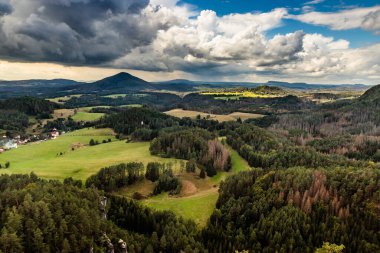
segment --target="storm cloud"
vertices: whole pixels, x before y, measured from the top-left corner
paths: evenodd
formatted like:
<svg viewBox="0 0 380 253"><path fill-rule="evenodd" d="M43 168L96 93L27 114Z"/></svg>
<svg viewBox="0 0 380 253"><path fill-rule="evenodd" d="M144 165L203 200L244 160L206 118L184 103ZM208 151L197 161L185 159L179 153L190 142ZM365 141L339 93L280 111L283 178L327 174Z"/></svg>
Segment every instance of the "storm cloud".
<svg viewBox="0 0 380 253"><path fill-rule="evenodd" d="M27 62L52 62L72 66L95 66L156 72L182 72L204 77L211 76L257 76L292 77L304 80L308 78L327 78L339 80L344 77L352 81L353 73L362 80L379 79L380 44L355 49L351 49L347 40L306 33L300 29L283 34L273 34L275 29L284 25L283 20L291 19L314 25L323 25L335 30L361 29L375 33L379 31L379 6L338 11L334 13L308 12L292 16L289 9L279 8L266 12L254 12L242 14L234 13L222 16L211 10L196 11L191 5L179 4L177 0L14 0L0 0L0 60L7 60Z"/></svg>
<svg viewBox="0 0 380 253"><path fill-rule="evenodd" d="M0 57L5 58L11 58L30 61L49 61L78 65L84 65L101 64L117 58L129 52L132 48L150 43L155 37L158 30L164 29L169 26L171 21L176 23L175 19L171 20L161 20L151 18L160 13L160 8L149 7L149 0L36 0L32 1L28 0L8 1L0 0L0 48Z"/></svg>

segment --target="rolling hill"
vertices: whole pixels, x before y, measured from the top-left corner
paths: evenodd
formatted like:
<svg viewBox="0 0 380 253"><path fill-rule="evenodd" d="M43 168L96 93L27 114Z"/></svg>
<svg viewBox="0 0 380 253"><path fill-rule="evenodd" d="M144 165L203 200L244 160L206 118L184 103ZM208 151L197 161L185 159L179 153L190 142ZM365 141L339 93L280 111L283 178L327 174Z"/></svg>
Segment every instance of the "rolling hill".
<svg viewBox="0 0 380 253"><path fill-rule="evenodd" d="M86 83L63 79L45 80L2 81L0 81L0 99L19 96L58 97L75 94L108 94L137 92L150 91L163 91L186 92L196 91L201 88L205 89L218 88L235 88L239 87L252 88L264 85L273 87L274 86L287 89L310 90L326 89L353 90L367 90L370 86L359 84L352 85L348 84L336 85L299 83L292 83L272 81L265 83L243 82L224 82L194 81L181 79L159 82L148 82L144 80L125 72L122 72L117 74L92 83Z"/></svg>

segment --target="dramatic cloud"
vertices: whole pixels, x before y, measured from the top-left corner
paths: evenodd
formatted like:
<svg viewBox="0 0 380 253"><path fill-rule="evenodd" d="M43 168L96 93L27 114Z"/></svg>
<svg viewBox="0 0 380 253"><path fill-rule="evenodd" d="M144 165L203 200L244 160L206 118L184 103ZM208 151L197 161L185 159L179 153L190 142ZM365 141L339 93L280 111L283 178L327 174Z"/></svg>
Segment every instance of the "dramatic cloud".
<svg viewBox="0 0 380 253"><path fill-rule="evenodd" d="M0 13L10 13L10 9L14 10L11 15L6 15L0 18L0 55L4 58L12 58L33 61L53 61L79 65L84 64L101 64L119 57L128 52L135 47L150 43L155 37L158 30L165 29L181 22L181 12L170 12L165 8L150 6L148 0L126 0L122 1L116 0L26 0L12 1L12 6L4 8L6 2L0 0Z"/></svg>
<svg viewBox="0 0 380 253"><path fill-rule="evenodd" d="M268 65L274 65L295 59L296 53L302 50L302 42L303 32L299 31L291 34L283 35L277 35L270 40L266 39L264 32L279 26L283 17L288 13L285 9L276 9L269 13L247 14L237 14L218 17L215 12L208 10L202 11L196 19L190 20L186 25L178 26L173 26L164 31L160 31L151 45L136 48L133 52L115 61L116 66L124 66L147 70L162 70L171 71L175 69L198 71L207 68L214 68L228 64L237 64L248 61L251 66Z"/></svg>
<svg viewBox="0 0 380 253"><path fill-rule="evenodd" d="M274 29L282 26L285 19L293 19L306 23L317 25L323 25L335 30L344 30L358 28L376 33L380 31L380 6L351 9L334 13L310 12L292 16L288 9L280 8L264 13L234 14L219 16L212 10L205 10L198 12L190 5L179 5L177 0L71 0L0 0L0 60L7 60L29 62L54 62L69 66L92 66L156 72L179 73L190 73L205 78L209 76L240 77L254 78L263 76L277 79L292 78L303 80L307 78L337 80L352 80L354 75L360 80L376 80L379 76L380 44L358 49L350 49L348 41L335 39L318 34L308 34L302 31L293 31L286 34L271 35ZM315 5L324 1L316 0L307 3L304 7Z"/></svg>
<svg viewBox="0 0 380 253"><path fill-rule="evenodd" d="M0 17L4 15L10 14L13 10L13 9L9 1L10 0L0 0Z"/></svg>
<svg viewBox="0 0 380 253"><path fill-rule="evenodd" d="M345 30L359 28L363 29L377 33L380 31L380 6L373 7L363 8L358 8L346 10L338 12L308 12L304 14L298 15L289 15L288 17L302 22L311 24L316 25L320 25L327 26L334 30Z"/></svg>

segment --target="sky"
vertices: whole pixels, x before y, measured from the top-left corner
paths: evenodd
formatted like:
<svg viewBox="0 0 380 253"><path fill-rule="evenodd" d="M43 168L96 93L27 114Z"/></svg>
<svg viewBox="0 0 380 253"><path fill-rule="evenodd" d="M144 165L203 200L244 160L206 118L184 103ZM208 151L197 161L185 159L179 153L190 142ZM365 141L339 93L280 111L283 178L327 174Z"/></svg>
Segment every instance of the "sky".
<svg viewBox="0 0 380 253"><path fill-rule="evenodd" d="M374 0L285 0L258 1L254 0L69 0L0 0L0 80L9 80L66 78L81 81L92 81L124 71L149 81L157 81L182 78L194 80L264 82L271 80L298 82L337 84L357 83L380 84L380 0Z"/></svg>

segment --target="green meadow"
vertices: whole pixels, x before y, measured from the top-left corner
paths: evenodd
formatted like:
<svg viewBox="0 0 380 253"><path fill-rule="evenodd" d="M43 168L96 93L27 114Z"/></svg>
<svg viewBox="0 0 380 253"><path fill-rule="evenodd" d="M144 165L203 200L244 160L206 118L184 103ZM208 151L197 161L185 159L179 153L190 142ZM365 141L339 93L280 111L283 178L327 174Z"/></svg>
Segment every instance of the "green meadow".
<svg viewBox="0 0 380 253"><path fill-rule="evenodd" d="M83 129L78 131L72 132L61 136L54 140L50 140L38 143L33 143L21 146L17 149L8 151L0 155L0 164L5 164L8 160L11 165L9 169L2 169L0 173L14 173L23 174L33 172L42 178L63 180L64 178L71 177L77 179L86 180L90 175L94 174L101 168L125 162L142 162L146 164L153 161L164 163L173 163L174 167L179 166L179 160L162 158L150 155L148 142L128 143L121 141L115 139L113 131L109 129ZM88 146L90 139L97 140L100 144L95 146ZM103 144L103 140L107 140L111 138L111 142Z"/></svg>
<svg viewBox="0 0 380 253"><path fill-rule="evenodd" d="M80 111L78 112L72 116L72 119L75 121L95 121L99 119L105 115L104 113L98 113L82 112Z"/></svg>
<svg viewBox="0 0 380 253"><path fill-rule="evenodd" d="M203 194L197 194L192 196L186 197L169 197L167 193L159 195L143 201L144 204L148 206L157 210L168 210L172 211L176 214L188 219L195 221L198 225L202 227L206 225L208 219L211 215L214 210L218 195L218 191L210 191Z"/></svg>
<svg viewBox="0 0 380 253"><path fill-rule="evenodd" d="M123 98L127 96L127 94L113 94L104 96L103 97L107 98L111 98L115 99L119 98Z"/></svg>
<svg viewBox="0 0 380 253"><path fill-rule="evenodd" d="M148 142L127 143L116 139L111 129L95 129L89 128L67 133L55 139L37 143L31 143L10 151L0 154L0 164L5 164L8 160L11 164L9 169L2 169L0 173L28 174L32 172L43 178L62 180L68 177L85 180L101 168L126 162L142 162L146 165L149 162L172 163L175 172L187 186L193 187L193 192L188 192L188 187L183 186L183 192L178 196L170 196L166 193L143 200L143 204L158 210L170 210L180 216L194 220L200 226L205 226L208 219L214 210L218 195L218 187L221 181L232 175L250 168L245 160L238 155L233 149L229 148L232 160L232 169L228 172L220 172L212 178L201 179L198 177L199 171L195 174L181 173L180 168L181 160L154 156L150 155ZM118 194L131 197L135 191L148 195L153 191L154 184L145 180L118 192ZM92 146L88 145L91 139L98 141L100 145ZM102 143L104 139L108 143Z"/></svg>
<svg viewBox="0 0 380 253"><path fill-rule="evenodd" d="M239 172L249 170L250 167L246 161L235 151L231 147L229 150L231 155L232 167L229 172L220 172L215 176L211 178L190 180L195 184L198 190L195 194L182 197L170 196L166 193L143 200L143 203L152 208L159 210L169 210L185 218L194 220L198 225L202 227L206 225L208 219L214 210L216 202L218 198L218 185L229 176L239 173ZM188 180L190 177L186 177Z"/></svg>

